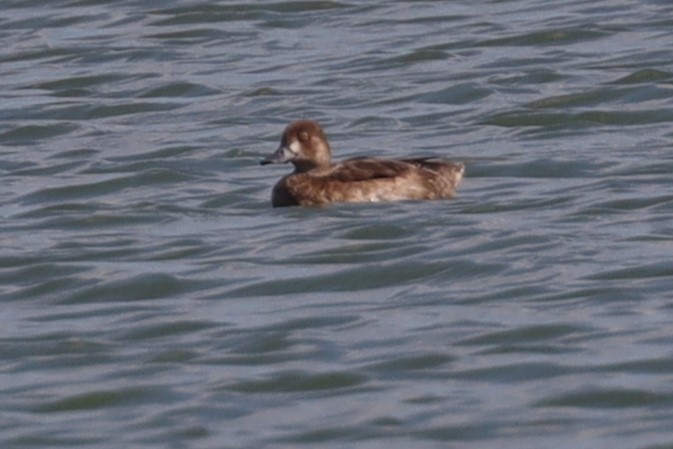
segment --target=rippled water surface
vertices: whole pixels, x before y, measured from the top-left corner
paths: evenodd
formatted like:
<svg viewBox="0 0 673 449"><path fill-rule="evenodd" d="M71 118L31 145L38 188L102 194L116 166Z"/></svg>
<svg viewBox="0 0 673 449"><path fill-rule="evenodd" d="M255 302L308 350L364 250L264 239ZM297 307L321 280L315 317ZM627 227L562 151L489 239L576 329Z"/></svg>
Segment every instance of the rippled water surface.
<svg viewBox="0 0 673 449"><path fill-rule="evenodd" d="M662 0L369 1L8 1L0 9L0 376L0 447L5 448L262 448L612 448L664 449L673 446L673 193L673 3ZM297 118L319 119L329 134L336 157L434 155L467 162L467 175L457 198L449 201L271 209L270 188L289 166L259 167L258 160L275 148L284 125Z"/></svg>

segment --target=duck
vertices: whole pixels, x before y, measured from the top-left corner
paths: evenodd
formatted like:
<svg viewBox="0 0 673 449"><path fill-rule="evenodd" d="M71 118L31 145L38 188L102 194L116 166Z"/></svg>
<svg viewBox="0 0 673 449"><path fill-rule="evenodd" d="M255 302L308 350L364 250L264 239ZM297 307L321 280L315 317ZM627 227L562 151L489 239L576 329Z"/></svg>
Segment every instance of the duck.
<svg viewBox="0 0 673 449"><path fill-rule="evenodd" d="M389 159L370 157L356 157L333 163L330 145L323 129L316 121L300 120L291 123L284 129L278 149L260 161L260 165L292 163L294 171L280 179L273 188L271 202L273 207L302 206L320 206L336 203L384 202L414 200L435 200L452 198L465 173L465 164L432 157Z"/></svg>

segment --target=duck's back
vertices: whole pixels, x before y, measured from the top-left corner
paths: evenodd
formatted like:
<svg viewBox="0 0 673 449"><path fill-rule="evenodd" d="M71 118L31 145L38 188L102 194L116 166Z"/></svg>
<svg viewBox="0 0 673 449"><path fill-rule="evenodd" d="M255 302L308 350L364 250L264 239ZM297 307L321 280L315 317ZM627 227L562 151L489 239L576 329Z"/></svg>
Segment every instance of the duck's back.
<svg viewBox="0 0 673 449"><path fill-rule="evenodd" d="M349 159L334 165L328 170L318 170L291 174L281 179L274 188L272 201L274 206L305 205L317 205L335 202L366 202L439 199L452 197L464 174L464 163L454 163L439 159L429 158L397 159L381 159L365 157Z"/></svg>

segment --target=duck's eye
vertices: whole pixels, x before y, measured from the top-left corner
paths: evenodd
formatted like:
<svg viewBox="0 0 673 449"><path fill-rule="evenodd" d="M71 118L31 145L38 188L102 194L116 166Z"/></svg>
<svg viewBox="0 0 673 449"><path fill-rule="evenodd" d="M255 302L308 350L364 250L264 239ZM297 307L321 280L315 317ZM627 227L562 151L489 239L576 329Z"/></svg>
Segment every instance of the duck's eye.
<svg viewBox="0 0 673 449"><path fill-rule="evenodd" d="M305 142L309 140L309 136L308 132L304 131L303 131L299 133L298 137L300 141Z"/></svg>

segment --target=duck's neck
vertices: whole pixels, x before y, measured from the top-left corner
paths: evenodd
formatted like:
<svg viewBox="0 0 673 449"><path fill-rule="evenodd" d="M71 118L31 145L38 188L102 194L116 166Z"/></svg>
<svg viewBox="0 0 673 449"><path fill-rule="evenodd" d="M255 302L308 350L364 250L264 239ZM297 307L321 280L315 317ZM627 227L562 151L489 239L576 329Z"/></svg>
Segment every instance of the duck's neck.
<svg viewBox="0 0 673 449"><path fill-rule="evenodd" d="M325 141L314 144L313 151L310 152L310 157L300 157L293 160L292 162L295 168L295 173L301 173L309 171L328 171L331 167L331 150L328 144Z"/></svg>
<svg viewBox="0 0 673 449"><path fill-rule="evenodd" d="M297 160L292 162L295 168L294 173L302 173L310 171L329 171L331 167L331 162L329 161L326 163L321 163L319 164L312 160L310 161L301 161Z"/></svg>

